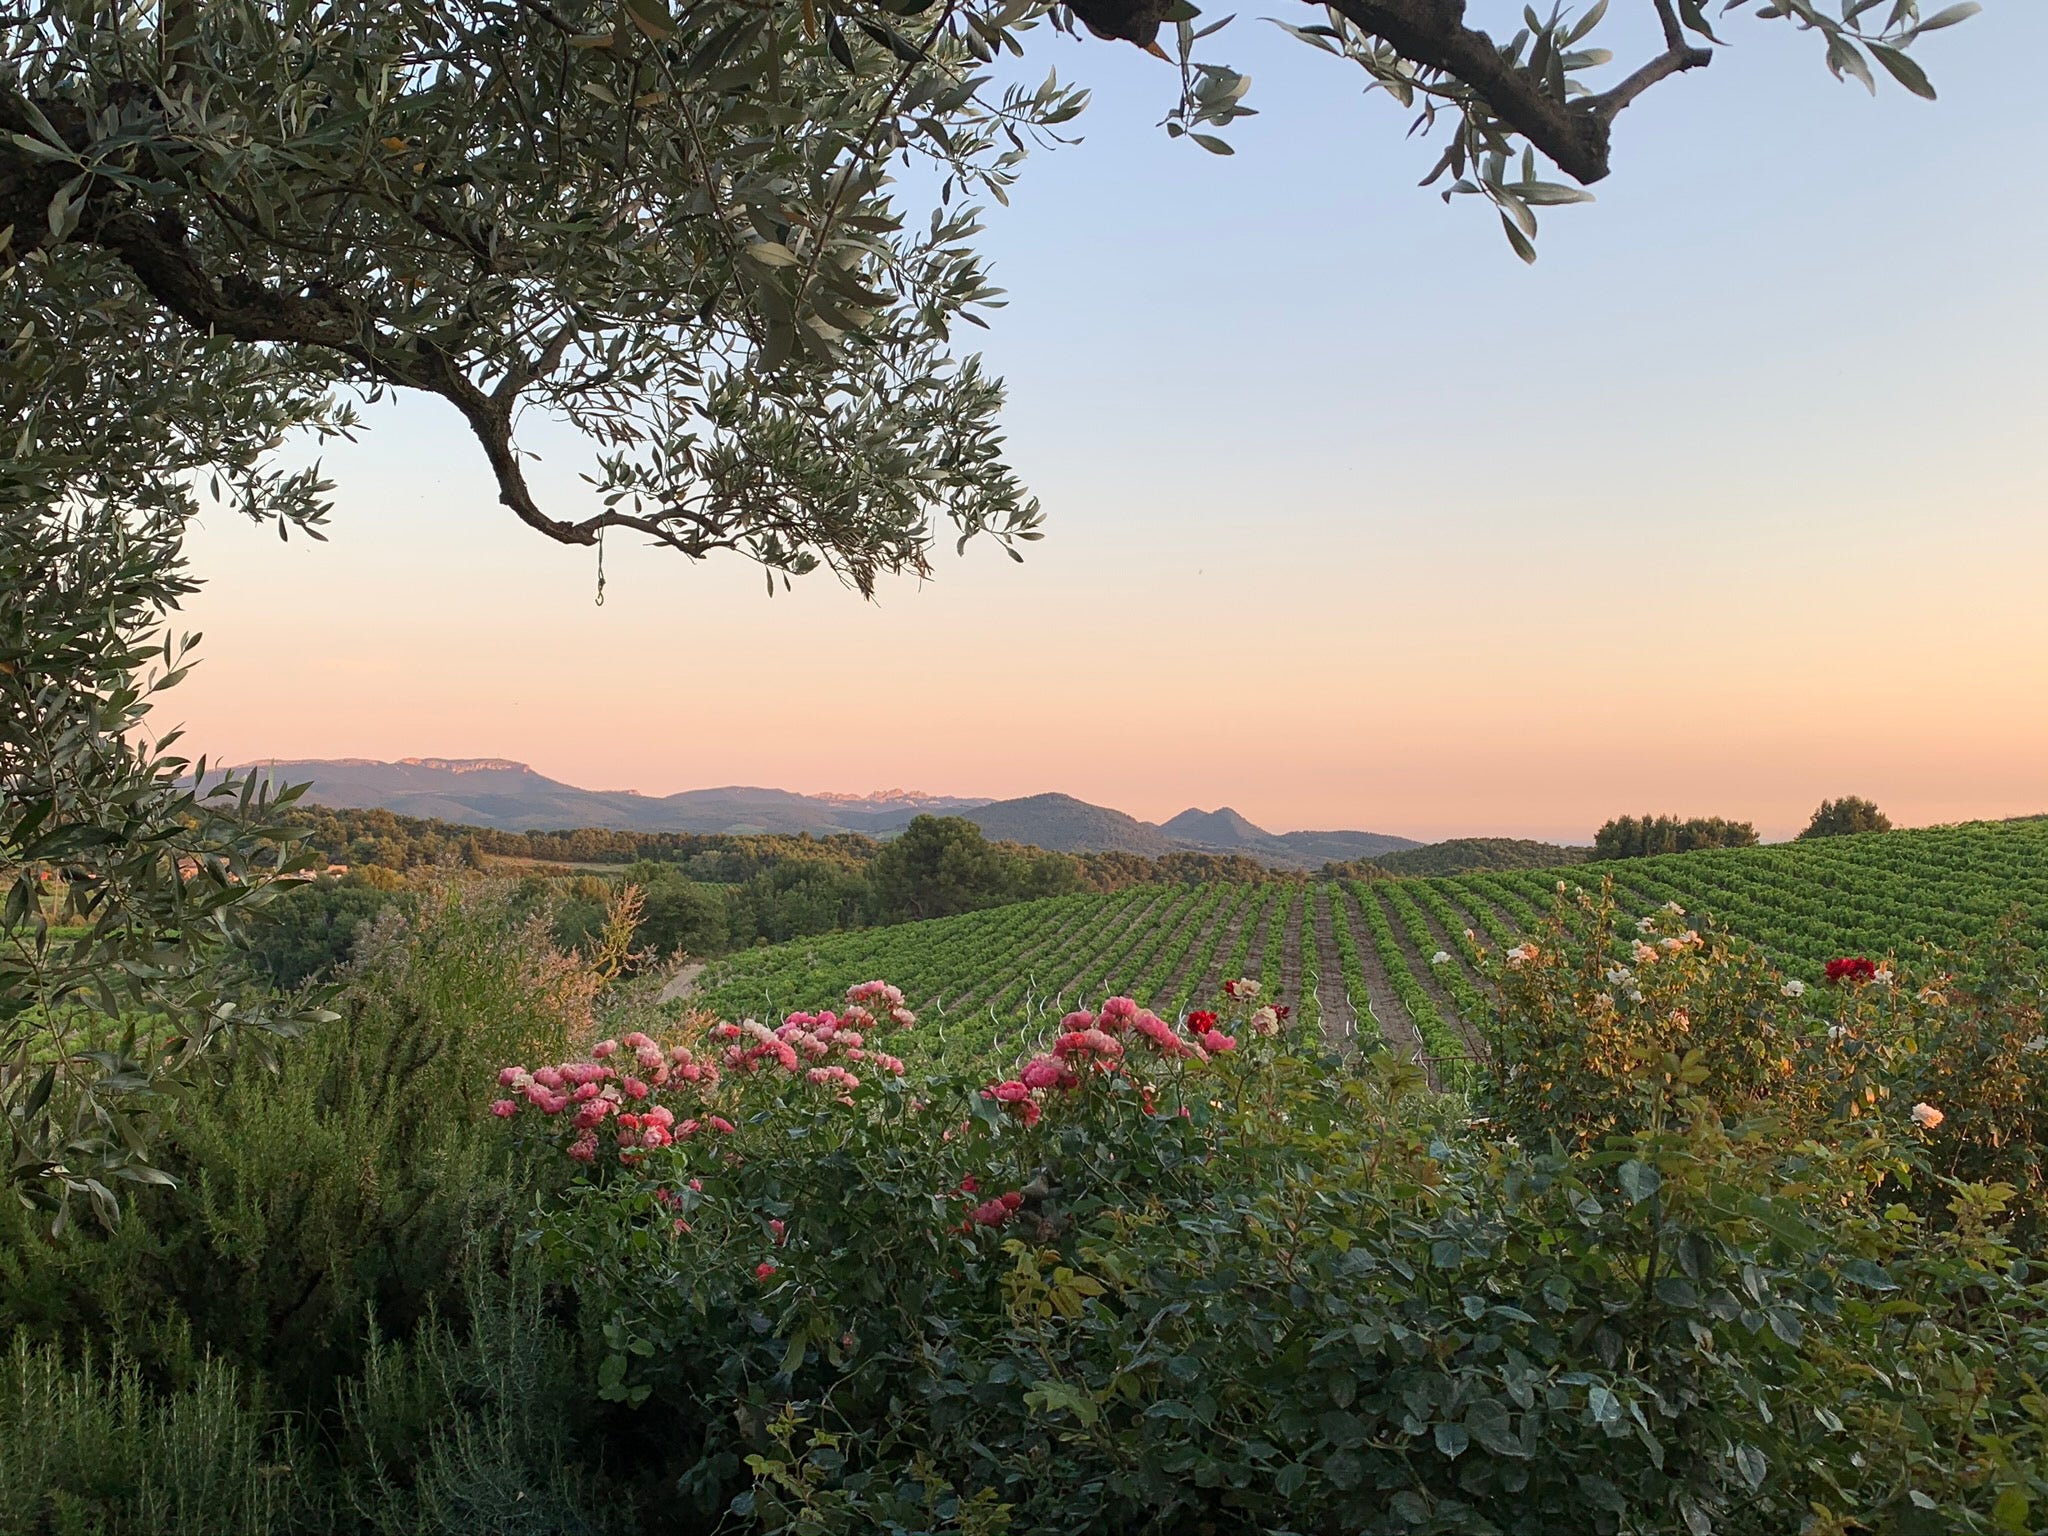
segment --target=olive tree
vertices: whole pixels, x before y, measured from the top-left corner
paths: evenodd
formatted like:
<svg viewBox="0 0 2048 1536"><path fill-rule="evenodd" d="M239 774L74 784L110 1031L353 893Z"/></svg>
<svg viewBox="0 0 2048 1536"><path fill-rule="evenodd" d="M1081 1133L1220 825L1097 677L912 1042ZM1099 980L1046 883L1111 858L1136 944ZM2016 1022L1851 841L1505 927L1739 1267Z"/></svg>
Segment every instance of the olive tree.
<svg viewBox="0 0 2048 1536"><path fill-rule="evenodd" d="M1227 150L1218 130L1246 112L1246 78L1193 52L1213 32L1185 0L790 0L394 0L5 0L0 5L0 221L11 278L0 305L104 316L109 336L173 366L195 336L231 349L298 410L328 395L415 391L447 401L473 436L510 515L547 538L588 546L614 530L698 558L735 549L784 577L827 564L866 593L881 573L924 569L934 524L1014 546L1038 535L1038 509L1002 459L998 384L952 340L998 298L975 248L977 198L1002 196L1026 151L1078 114L1084 95L1049 75L1037 88L998 83L997 54L1021 55L1044 21L1152 48L1176 40L1180 90L1167 130ZM1496 204L1515 248L1530 255L1536 206L1574 200L1607 173L1615 119L1647 90L1708 62L1715 36L1698 0L1646 0L1661 24L1662 50L1603 85L1605 0L1580 14L1522 12L1506 43L1470 25L1464 0L1336 0L1287 25L1447 131L1432 176ZM1931 90L1906 48L1976 8L1961 4L1923 19L1916 0L1732 0L1722 9L1789 21L1822 37L1831 70L1872 82L1871 60L1911 90ZM564 422L591 444L592 510L543 507L529 483L517 429L538 417ZM914 200L891 179L907 161L921 166Z"/></svg>

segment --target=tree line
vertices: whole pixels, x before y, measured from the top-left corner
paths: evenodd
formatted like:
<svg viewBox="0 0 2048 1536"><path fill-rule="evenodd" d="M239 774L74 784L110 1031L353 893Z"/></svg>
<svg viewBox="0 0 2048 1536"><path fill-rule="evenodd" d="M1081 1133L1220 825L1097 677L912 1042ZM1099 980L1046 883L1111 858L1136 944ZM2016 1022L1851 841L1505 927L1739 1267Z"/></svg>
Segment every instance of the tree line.
<svg viewBox="0 0 2048 1536"><path fill-rule="evenodd" d="M276 984L292 988L347 959L363 926L412 885L437 875L518 874L520 908L544 917L563 946L586 949L597 941L613 898L628 883L641 892L633 947L649 955L709 958L754 945L867 926L939 917L1015 902L1081 892L1110 893L1132 885L1278 879L1279 874L1247 856L1176 852L1155 858L1123 852L1065 853L991 840L965 818L921 816L888 842L854 835L641 833L601 829L529 833L470 827L376 810L303 807L313 849L347 873L312 882L275 903L253 923L249 946L254 963ZM617 867L575 871L569 863Z"/></svg>

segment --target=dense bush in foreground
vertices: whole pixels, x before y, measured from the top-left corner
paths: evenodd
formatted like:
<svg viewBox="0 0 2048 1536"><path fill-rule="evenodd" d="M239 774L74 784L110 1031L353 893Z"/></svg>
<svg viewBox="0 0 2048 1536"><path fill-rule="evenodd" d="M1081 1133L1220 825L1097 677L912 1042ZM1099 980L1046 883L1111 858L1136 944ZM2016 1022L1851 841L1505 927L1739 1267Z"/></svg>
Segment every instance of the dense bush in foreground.
<svg viewBox="0 0 2048 1536"><path fill-rule="evenodd" d="M190 1115L180 1190L141 1192L117 1235L56 1248L10 1233L0 1299L17 1340L0 1403L0 1434L52 1426L0 1476L0 1530L1236 1532L2028 1532L2047 1506L2048 1279L2033 1261L2043 1195L2032 1148L2048 1089L2041 974L2030 955L1998 946L1947 974L1909 977L1877 961L1807 987L1668 910L1638 917L1586 896L1490 964L1502 1001L1491 1074L1468 1109L1389 1056L1343 1061L1240 984L1214 1013L1167 1019L1114 999L978 1073L933 1077L886 987L773 1027L699 1017L670 1028L460 895L381 928L343 1031L307 1042L271 1090L234 1081ZM351 1256L348 1284L304 1292L320 1253ZM132 1446L212 1445L181 1460ZM394 1080L390 1052L427 1061Z"/></svg>

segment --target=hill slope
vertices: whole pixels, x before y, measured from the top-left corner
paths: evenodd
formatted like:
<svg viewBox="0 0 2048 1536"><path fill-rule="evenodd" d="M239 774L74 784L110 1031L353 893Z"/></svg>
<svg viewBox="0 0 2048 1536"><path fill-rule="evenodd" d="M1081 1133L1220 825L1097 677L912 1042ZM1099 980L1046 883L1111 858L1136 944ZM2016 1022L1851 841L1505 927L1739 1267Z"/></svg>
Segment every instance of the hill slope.
<svg viewBox="0 0 2048 1536"><path fill-rule="evenodd" d="M1368 858L1422 846L1414 840L1389 834L1355 831L1303 831L1276 835L1257 826L1228 806L1210 813L1193 807L1168 820L1159 830L1202 849L1246 853L1282 867L1308 869L1322 863Z"/></svg>
<svg viewBox="0 0 2048 1536"><path fill-rule="evenodd" d="M621 830L738 833L856 832L879 836L897 830L925 811L947 814L987 803L977 799L897 791L868 796L807 796L779 789L739 786L692 790L658 798L629 791L591 791L549 779L521 763L496 759L412 758L390 763L363 759L269 761L259 765L280 782L312 781L307 800L336 807L388 809L397 813L504 830L557 830L592 827Z"/></svg>
<svg viewBox="0 0 2048 1536"><path fill-rule="evenodd" d="M1154 857L1192 846L1158 827L1118 811L1093 805L1064 794L1047 793L979 806L956 813L976 823L990 839L1015 842L1061 852L1123 851Z"/></svg>
<svg viewBox="0 0 2048 1536"><path fill-rule="evenodd" d="M1382 870L1399 875L1435 875L1477 870L1559 868L1587 861L1589 849L1514 838L1461 838L1375 856L1373 860Z"/></svg>
<svg viewBox="0 0 2048 1536"><path fill-rule="evenodd" d="M1841 954L1913 958L1920 945L1963 946L1987 939L2015 909L2025 911L2018 936L2048 948L2048 820L1884 833L1551 868L1374 880L1133 888L1111 896L1070 896L924 923L830 935L742 953L713 964L697 1000L734 1014L818 1006L853 982L879 975L900 984L927 1019L918 1045L953 1057L1048 1026L1065 1010L1123 991L1167 1013L1208 1003L1227 977L1258 977L1271 997L1339 1036L1382 1037L1396 1049L1429 1056L1438 1076L1455 1075L1444 1059L1482 1051L1491 1016L1489 984L1475 958L1482 947L1496 957L1547 910L1559 883L1592 888L1611 877L1623 915L1643 915L1676 901L1694 922L1716 924L1758 944L1793 975L1820 985L1826 960Z"/></svg>

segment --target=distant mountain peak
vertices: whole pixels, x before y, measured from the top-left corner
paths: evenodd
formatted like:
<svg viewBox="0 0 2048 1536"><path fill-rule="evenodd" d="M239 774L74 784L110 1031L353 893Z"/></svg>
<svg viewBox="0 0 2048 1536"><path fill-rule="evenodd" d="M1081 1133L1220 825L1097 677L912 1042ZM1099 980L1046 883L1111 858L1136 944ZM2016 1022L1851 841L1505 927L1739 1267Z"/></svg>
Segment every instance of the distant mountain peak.
<svg viewBox="0 0 2048 1536"><path fill-rule="evenodd" d="M812 793L808 798L836 805L871 807L917 807L934 806L951 807L987 803L986 797L975 798L943 795L919 789L907 789L898 787L861 793L824 791Z"/></svg>
<svg viewBox="0 0 2048 1536"><path fill-rule="evenodd" d="M445 771L458 774L485 771L511 771L531 774L535 772L529 765L518 761L492 758L452 759L433 757L406 757L397 760L399 765ZM375 760L349 759L344 761L365 766Z"/></svg>
<svg viewBox="0 0 2048 1536"><path fill-rule="evenodd" d="M1272 841L1273 835L1254 824L1230 807L1224 806L1210 813L1192 807L1162 824L1162 829L1172 835L1194 841L1228 846L1253 845Z"/></svg>

